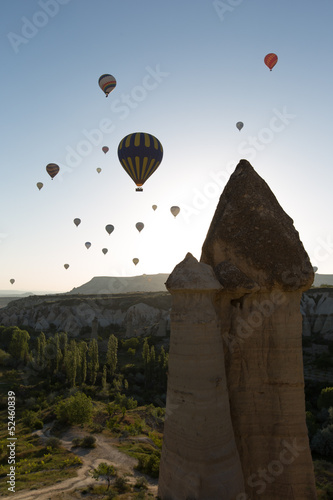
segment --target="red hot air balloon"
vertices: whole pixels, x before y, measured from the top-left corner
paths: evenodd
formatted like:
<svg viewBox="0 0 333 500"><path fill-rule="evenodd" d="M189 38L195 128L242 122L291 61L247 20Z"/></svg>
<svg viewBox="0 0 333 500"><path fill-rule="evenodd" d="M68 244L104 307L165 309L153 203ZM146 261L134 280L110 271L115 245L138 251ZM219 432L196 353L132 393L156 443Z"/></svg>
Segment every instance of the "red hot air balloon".
<svg viewBox="0 0 333 500"><path fill-rule="evenodd" d="M103 145L102 150L105 154L109 151L109 148L106 146L104 146Z"/></svg>
<svg viewBox="0 0 333 500"><path fill-rule="evenodd" d="M264 62L272 72L272 69L276 64L278 60L278 59L277 55L273 53L270 53L266 55L264 59Z"/></svg>

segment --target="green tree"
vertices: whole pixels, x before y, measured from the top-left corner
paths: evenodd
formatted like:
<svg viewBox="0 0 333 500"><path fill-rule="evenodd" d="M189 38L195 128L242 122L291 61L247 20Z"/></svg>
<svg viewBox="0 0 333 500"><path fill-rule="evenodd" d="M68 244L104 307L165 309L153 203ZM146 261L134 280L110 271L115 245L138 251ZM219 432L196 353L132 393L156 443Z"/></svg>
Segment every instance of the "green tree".
<svg viewBox="0 0 333 500"><path fill-rule="evenodd" d="M93 469L92 473L91 473L93 478L97 480L101 478L105 479L107 482L107 489L109 489L111 482L113 478L117 477L117 473L115 467L104 462L103 462L99 464L97 468Z"/></svg>
<svg viewBox="0 0 333 500"><path fill-rule="evenodd" d="M145 385L146 388L149 381L150 383L150 348L149 346L147 336L144 340L142 350L142 355L144 367Z"/></svg>
<svg viewBox="0 0 333 500"><path fill-rule="evenodd" d="M117 356L118 348L118 341L117 337L114 336L116 335L111 334L108 341L107 352L106 360L107 364L109 367L111 377L113 377L115 373L117 366L118 354Z"/></svg>
<svg viewBox="0 0 333 500"><path fill-rule="evenodd" d="M44 367L45 365L45 354L46 342L46 338L44 332L41 332L38 338L37 339L37 363L40 367Z"/></svg>
<svg viewBox="0 0 333 500"><path fill-rule="evenodd" d="M89 360L88 365L90 381L92 385L94 385L96 381L98 371L99 367L99 363L98 344L96 339L92 339L89 344L88 354Z"/></svg>
<svg viewBox="0 0 333 500"><path fill-rule="evenodd" d="M319 397L317 403L319 409L323 408L327 408L327 409L333 406L333 387L327 387L323 389L322 389Z"/></svg>
<svg viewBox="0 0 333 500"><path fill-rule="evenodd" d="M9 345L9 352L13 358L20 361L27 362L29 357L29 342L30 336L27 331L17 328L14 332L13 330L12 338Z"/></svg>
<svg viewBox="0 0 333 500"><path fill-rule="evenodd" d="M104 389L106 388L107 380L107 369L106 365L103 366L102 383L102 388Z"/></svg>
<svg viewBox="0 0 333 500"><path fill-rule="evenodd" d="M72 387L74 387L76 382L77 371L78 351L76 343L74 339L73 338L70 342L69 346L66 351L65 365L66 375L67 379Z"/></svg>
<svg viewBox="0 0 333 500"><path fill-rule="evenodd" d="M90 421L92 416L93 406L91 398L86 396L83 392L77 392L76 394L58 403L56 410L56 415L59 420L64 423L75 424L82 424Z"/></svg>

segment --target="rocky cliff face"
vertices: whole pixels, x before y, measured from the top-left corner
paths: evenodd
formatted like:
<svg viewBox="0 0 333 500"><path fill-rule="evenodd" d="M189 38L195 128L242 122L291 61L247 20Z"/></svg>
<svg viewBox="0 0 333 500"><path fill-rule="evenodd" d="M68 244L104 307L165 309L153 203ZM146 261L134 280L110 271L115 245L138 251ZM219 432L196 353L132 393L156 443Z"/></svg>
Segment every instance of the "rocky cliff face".
<svg viewBox="0 0 333 500"><path fill-rule="evenodd" d="M222 288L218 291L216 308L219 320L220 334L224 341L224 361L232 425L243 473L244 491L235 497L230 485L211 498L227 500L282 500L312 500L317 498L305 419L304 385L301 338L302 334L302 321L300 306L302 292L310 287L313 280L313 269L291 219L283 210L268 186L246 160L241 160L222 194L202 249L201 262L209 265ZM169 434L174 436L173 450L174 458L192 455L177 429L190 427L189 410L177 418L182 422L171 420L165 430L166 454L170 443ZM179 496L176 480L174 489L171 485L168 491L161 490L161 500L174 500L190 498L201 500L209 498L204 491L194 490L192 496ZM184 304L184 315L171 327L177 335L180 321L184 332L192 327L193 320L189 318ZM190 403L201 392L193 387L190 393L183 391L183 408L190 408ZM176 355L170 350L169 362L176 373L178 364L184 363L185 357ZM206 404L206 416L210 414L210 407L217 411L216 400L212 397ZM199 309L208 310L207 297L202 305L196 304L196 317L200 316ZM204 432L204 418L197 430L198 435ZM200 356L204 351L201 345L192 355ZM201 327L209 339L209 329L203 322ZM170 390L174 390L174 379L170 378ZM167 413L169 404L172 412L168 386ZM226 417L221 411L219 416L221 423ZM207 442L213 442L208 430ZM196 377L196 369L193 365L193 377ZM162 478L168 473L162 471Z"/></svg>
<svg viewBox="0 0 333 500"><path fill-rule="evenodd" d="M145 334L164 335L169 327L169 308L171 304L171 299L167 293L159 294L129 294L98 297L78 297L58 295L54 296L33 296L23 299L13 301L6 307L0 310L0 324L7 326L18 325L22 327L31 327L37 330L47 331L53 324L59 332L66 331L74 336L78 335L83 327L91 327L93 323L97 326L105 327L114 324L121 326L124 331L124 336L129 337Z"/></svg>

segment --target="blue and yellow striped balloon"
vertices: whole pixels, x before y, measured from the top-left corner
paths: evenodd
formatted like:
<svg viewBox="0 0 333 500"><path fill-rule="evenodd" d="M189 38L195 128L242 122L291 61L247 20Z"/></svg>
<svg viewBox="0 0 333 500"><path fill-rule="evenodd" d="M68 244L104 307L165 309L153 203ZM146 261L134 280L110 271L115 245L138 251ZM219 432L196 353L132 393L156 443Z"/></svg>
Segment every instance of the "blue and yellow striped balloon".
<svg viewBox="0 0 333 500"><path fill-rule="evenodd" d="M121 164L125 170L135 183L137 187L136 191L142 191L141 187L146 181L156 170L162 161L163 155L163 149L161 144L157 138L150 134L137 132L128 135L121 140L118 147L118 157Z"/></svg>
<svg viewBox="0 0 333 500"><path fill-rule="evenodd" d="M98 82L100 87L106 95L107 98L108 94L115 88L116 84L116 80L112 75L108 74L104 74L102 75L101 75Z"/></svg>

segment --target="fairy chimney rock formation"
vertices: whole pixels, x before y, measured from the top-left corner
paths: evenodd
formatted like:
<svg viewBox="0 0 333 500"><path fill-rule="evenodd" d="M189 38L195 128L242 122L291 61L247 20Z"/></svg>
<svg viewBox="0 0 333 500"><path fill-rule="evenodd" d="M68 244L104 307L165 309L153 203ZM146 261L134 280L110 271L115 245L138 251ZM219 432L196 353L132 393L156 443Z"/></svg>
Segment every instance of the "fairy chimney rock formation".
<svg viewBox="0 0 333 500"><path fill-rule="evenodd" d="M198 262L191 254L187 254L184 260L176 266L165 284L172 295L171 330L165 427L159 479L159 497L163 500L184 500L188 499L207 500L237 500L244 490L242 470L235 442L230 414L224 362L224 352L219 323L215 307L217 291L223 289L209 265Z"/></svg>
<svg viewBox="0 0 333 500"><path fill-rule="evenodd" d="M300 310L301 293L312 285L313 269L292 220L283 210L269 187L246 160L241 160L228 182L221 196L202 249L201 262L211 265L222 287L219 305L220 332L224 341L225 363L232 423L237 447L242 465L246 493L237 500L249 499L274 500L312 500L316 498L312 460L309 447L305 415L304 385L302 351L302 322ZM205 495L195 498L205 500Z"/></svg>

